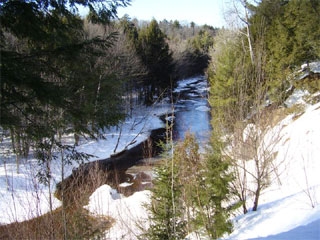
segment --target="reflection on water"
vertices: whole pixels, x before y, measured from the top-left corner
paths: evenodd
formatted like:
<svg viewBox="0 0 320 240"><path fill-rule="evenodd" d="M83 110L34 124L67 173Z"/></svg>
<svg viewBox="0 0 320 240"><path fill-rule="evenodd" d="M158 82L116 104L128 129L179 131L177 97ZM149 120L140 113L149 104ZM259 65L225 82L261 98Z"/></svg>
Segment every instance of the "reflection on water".
<svg viewBox="0 0 320 240"><path fill-rule="evenodd" d="M211 128L210 121L210 111L207 99L207 94L208 88L206 79L203 75L195 78L192 78L180 81L178 86L174 92L174 99L175 103L174 106L175 110L173 134L174 141L183 140L186 133L190 132L190 133L194 134L201 148L204 148L210 137ZM153 167L156 165L161 163L161 158L156 158L144 159L134 166L128 169L126 173L133 176L133 181L130 186L126 188L133 188L135 176L141 172L144 172L153 178ZM140 183L139 187L143 187Z"/></svg>
<svg viewBox="0 0 320 240"><path fill-rule="evenodd" d="M208 89L206 77L202 76L198 77L192 78L180 81L178 86L174 93L175 93L175 122L173 131L174 135L174 140L179 140L183 139L186 133L189 132L195 135L196 138L199 142L201 146L208 142L210 135L211 128L210 123L210 111L207 99L207 93Z"/></svg>

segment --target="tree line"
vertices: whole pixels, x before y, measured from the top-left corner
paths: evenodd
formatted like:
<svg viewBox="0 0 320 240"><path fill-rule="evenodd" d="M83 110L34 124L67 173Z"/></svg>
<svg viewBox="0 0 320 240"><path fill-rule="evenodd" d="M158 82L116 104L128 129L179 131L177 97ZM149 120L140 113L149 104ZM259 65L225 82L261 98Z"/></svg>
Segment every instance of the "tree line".
<svg viewBox="0 0 320 240"><path fill-rule="evenodd" d="M207 39L201 44L197 44L201 39L213 37L214 31L208 32L205 27L200 34L196 34L196 26L190 27L180 26L179 21L162 23L153 20L142 24L125 16L121 19L117 18L117 8L127 6L131 1L117 0L104 3L93 1L80 3L72 1L7 1L1 4L1 128L10 132L13 148L18 158L27 156L30 148L39 149L39 156L49 156L52 149L61 145L61 140L55 137L74 132L76 143L79 136L100 137L103 129L115 125L127 115L135 100L130 97L137 93L141 102L151 105L159 96L165 96L179 78L202 73L208 63L207 49L210 43ZM87 17L80 17L77 10L80 4L91 9ZM182 45L182 42L188 42L180 48L179 52L172 49L171 44ZM186 76L181 69L190 69L189 65L196 66ZM189 52L183 63L176 54L184 54ZM172 29L170 37L166 35L165 28ZM181 34L189 30L192 29L192 35ZM197 62L202 61L205 60L199 69Z"/></svg>
<svg viewBox="0 0 320 240"><path fill-rule="evenodd" d="M234 14L239 22L239 27L221 30L214 39L214 44L210 51L211 60L208 70L210 89L209 101L212 109L212 145L221 144L219 148L215 148L220 160L228 165L228 171L232 171L232 180L227 184L233 199L241 206L244 214L258 209L261 194L271 183L280 181L279 174L279 167L284 159L275 161L277 155L276 146L282 140L280 135L281 127L276 125L281 114L285 114L285 101L292 92L291 88L296 85L296 75L302 64L320 60L320 47L319 43L320 29L317 25L320 20L320 1L307 0L303 1L295 0L262 0L253 4L249 1L241 0L230 9L229 14ZM252 205L248 204L251 199ZM319 92L319 88L314 90Z"/></svg>

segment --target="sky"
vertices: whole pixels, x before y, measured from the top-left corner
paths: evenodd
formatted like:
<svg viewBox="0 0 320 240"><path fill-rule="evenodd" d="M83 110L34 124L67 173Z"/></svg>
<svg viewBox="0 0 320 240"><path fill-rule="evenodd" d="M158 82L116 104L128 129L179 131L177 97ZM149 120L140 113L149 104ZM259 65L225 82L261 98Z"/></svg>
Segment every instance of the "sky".
<svg viewBox="0 0 320 240"><path fill-rule="evenodd" d="M118 16L121 17L128 14L131 19L136 18L139 20L152 20L153 18L159 21L166 19L167 21L174 20L178 20L181 24L185 21L189 23L192 21L198 25L202 25L206 24L215 27L221 27L225 25L223 15L223 0L156 0L132 0L131 5L125 8L118 8Z"/></svg>

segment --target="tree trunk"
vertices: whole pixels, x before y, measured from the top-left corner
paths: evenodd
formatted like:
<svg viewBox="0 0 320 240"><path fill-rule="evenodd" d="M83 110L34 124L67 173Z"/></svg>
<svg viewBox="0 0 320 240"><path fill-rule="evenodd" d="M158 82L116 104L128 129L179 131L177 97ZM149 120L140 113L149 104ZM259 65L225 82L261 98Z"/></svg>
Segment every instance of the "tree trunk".
<svg viewBox="0 0 320 240"><path fill-rule="evenodd" d="M246 34L247 36L249 48L251 63L254 64L254 56L252 44L251 39L251 34L249 26L249 21L247 5L247 1L245 1L245 18L247 34Z"/></svg>
<svg viewBox="0 0 320 240"><path fill-rule="evenodd" d="M13 149L14 154L15 152L16 158L16 163L17 171L16 169L17 174L19 174L19 170L21 154L21 149L20 140L21 142L20 136L20 132L15 128L10 128L11 138L12 145Z"/></svg>
<svg viewBox="0 0 320 240"><path fill-rule="evenodd" d="M242 205L243 209L243 213L246 214L248 212L245 201L243 201Z"/></svg>
<svg viewBox="0 0 320 240"><path fill-rule="evenodd" d="M255 192L255 196L253 208L252 210L255 211L257 211L258 207L258 205L261 189L260 184L259 182L257 188Z"/></svg>

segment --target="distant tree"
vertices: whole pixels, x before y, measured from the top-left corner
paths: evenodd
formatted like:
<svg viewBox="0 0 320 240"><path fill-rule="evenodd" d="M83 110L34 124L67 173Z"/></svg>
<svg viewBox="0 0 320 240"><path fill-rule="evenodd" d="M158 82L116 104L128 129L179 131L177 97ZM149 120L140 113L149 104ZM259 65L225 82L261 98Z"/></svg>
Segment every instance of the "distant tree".
<svg viewBox="0 0 320 240"><path fill-rule="evenodd" d="M138 41L139 35L138 30L134 23L130 20L128 16L125 16L120 19L120 25L123 30L124 33L126 37L128 37L129 40L134 47L137 48Z"/></svg>
<svg viewBox="0 0 320 240"><path fill-rule="evenodd" d="M182 28L181 27L180 22L177 20L176 19L173 23L173 28L178 29Z"/></svg>
<svg viewBox="0 0 320 240"><path fill-rule="evenodd" d="M190 35L186 40L182 41L181 45L184 44L182 48L176 49L174 53L175 65L175 74L176 78L183 78L192 76L200 74L204 74L204 73L208 66L210 59L209 53L209 49L213 44L213 39L215 31L212 32L200 29L198 34L194 36Z"/></svg>
<svg viewBox="0 0 320 240"><path fill-rule="evenodd" d="M114 61L105 61L108 62L113 62L117 65L109 68L110 72L115 71L118 79L119 79L118 83L124 84L123 95L125 95L125 101L126 113L131 116L135 104L140 102L143 98L143 94L142 90L144 86L144 80L147 74L147 69L137 52L139 43L138 39L139 35L137 25L137 23L131 20L126 16L122 18L114 24L110 31L117 31L118 33L117 40L114 45L110 48L110 54L114 59Z"/></svg>
<svg viewBox="0 0 320 240"><path fill-rule="evenodd" d="M142 61L145 65L147 67L148 73L147 77L144 82L146 93L146 102L152 102L154 94L160 95L164 90L171 88L172 75L173 69L172 58L172 54L166 41L166 37L159 27L159 26L156 20L152 20L148 26L140 30L139 35L139 40L138 53L140 56Z"/></svg>
<svg viewBox="0 0 320 240"><path fill-rule="evenodd" d="M201 52L202 53L208 53L209 49L213 44L213 35L211 34L207 31L203 31L201 30L198 35L193 38L189 40L189 44L197 51Z"/></svg>
<svg viewBox="0 0 320 240"><path fill-rule="evenodd" d="M192 29L192 36L194 36L195 24L193 21L190 23L190 25Z"/></svg>

